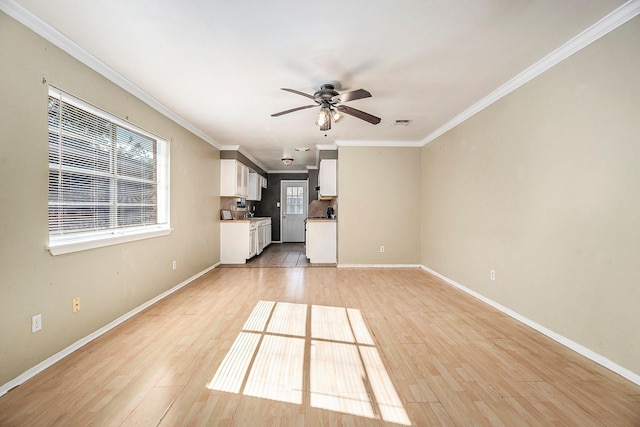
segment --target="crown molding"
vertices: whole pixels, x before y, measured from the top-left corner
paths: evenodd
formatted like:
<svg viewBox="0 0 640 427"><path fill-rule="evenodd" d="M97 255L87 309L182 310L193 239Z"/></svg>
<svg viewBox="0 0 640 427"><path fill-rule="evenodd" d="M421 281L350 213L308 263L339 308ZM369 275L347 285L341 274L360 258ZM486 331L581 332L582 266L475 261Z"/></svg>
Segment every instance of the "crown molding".
<svg viewBox="0 0 640 427"><path fill-rule="evenodd" d="M340 146L363 147L420 147L424 145L421 141L378 141L345 140L341 141L336 141L336 143L340 148Z"/></svg>
<svg viewBox="0 0 640 427"><path fill-rule="evenodd" d="M317 150L337 150L337 145L335 144L317 144L316 147Z"/></svg>
<svg viewBox="0 0 640 427"><path fill-rule="evenodd" d="M429 143L502 98L582 49L620 26L640 14L640 0L629 0L624 4L538 61L473 105L426 137L420 142L422 147Z"/></svg>
<svg viewBox="0 0 640 427"><path fill-rule="evenodd" d="M220 145L215 140L172 110L130 81L93 55L25 8L13 0L0 0L0 9L8 15L88 67L109 80L127 92L133 95L163 115L210 144L219 149Z"/></svg>
<svg viewBox="0 0 640 427"><path fill-rule="evenodd" d="M223 145L219 147L219 151L237 151L242 154L251 161L257 166L267 173L268 171L266 167L259 161L254 157L247 152L239 145Z"/></svg>
<svg viewBox="0 0 640 427"><path fill-rule="evenodd" d="M267 173L272 174L308 174L308 170L268 170Z"/></svg>
<svg viewBox="0 0 640 427"><path fill-rule="evenodd" d="M253 156L246 152L240 145L238 151L241 153L264 171L266 172L267 168L259 161Z"/></svg>

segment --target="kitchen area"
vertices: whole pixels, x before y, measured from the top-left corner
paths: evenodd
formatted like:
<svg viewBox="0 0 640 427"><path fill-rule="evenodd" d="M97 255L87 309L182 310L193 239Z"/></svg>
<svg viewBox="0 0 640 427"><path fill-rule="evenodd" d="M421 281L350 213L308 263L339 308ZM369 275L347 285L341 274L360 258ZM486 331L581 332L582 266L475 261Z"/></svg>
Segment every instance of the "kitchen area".
<svg viewBox="0 0 640 427"><path fill-rule="evenodd" d="M337 265L337 227L338 209L337 186L337 149L319 152L318 167L307 167L305 171L289 171L265 172L239 151L221 151L220 208L220 261L223 265L246 266L290 266ZM283 229L292 216L286 213L298 213L303 223L298 237L293 237ZM304 184L304 202L300 194L292 201L280 190L292 182ZM287 202L298 204L307 203L303 206L288 206Z"/></svg>

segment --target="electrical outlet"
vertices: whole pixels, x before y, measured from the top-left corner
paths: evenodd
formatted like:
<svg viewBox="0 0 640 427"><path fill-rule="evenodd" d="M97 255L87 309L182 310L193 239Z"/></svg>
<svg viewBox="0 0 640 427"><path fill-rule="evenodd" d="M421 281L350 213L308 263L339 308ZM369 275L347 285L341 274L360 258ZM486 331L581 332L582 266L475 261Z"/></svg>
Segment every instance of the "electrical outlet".
<svg viewBox="0 0 640 427"><path fill-rule="evenodd" d="M177 268L177 262L175 259L172 264L173 271L174 270L178 269Z"/></svg>
<svg viewBox="0 0 640 427"><path fill-rule="evenodd" d="M385 248L384 245L381 245L379 249L380 253L384 253L385 252Z"/></svg>
<svg viewBox="0 0 640 427"><path fill-rule="evenodd" d="M75 313L79 311L80 311L80 297L77 297L72 300L72 312Z"/></svg>
<svg viewBox="0 0 640 427"><path fill-rule="evenodd" d="M31 327L32 333L39 332L42 328L42 318L41 314L37 314L31 317Z"/></svg>
<svg viewBox="0 0 640 427"><path fill-rule="evenodd" d="M497 280L496 279L496 275L495 270L490 270L490 279L493 281Z"/></svg>

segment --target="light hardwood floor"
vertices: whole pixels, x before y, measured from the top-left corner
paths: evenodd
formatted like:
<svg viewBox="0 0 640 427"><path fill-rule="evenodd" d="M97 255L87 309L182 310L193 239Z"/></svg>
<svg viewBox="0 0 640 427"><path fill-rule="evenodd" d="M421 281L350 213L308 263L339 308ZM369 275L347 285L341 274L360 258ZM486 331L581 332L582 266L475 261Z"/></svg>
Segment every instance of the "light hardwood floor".
<svg viewBox="0 0 640 427"><path fill-rule="evenodd" d="M165 426L300 426L439 425L536 426L543 425L608 426L640 426L640 388L626 380L420 270L410 269L266 268L217 268L0 398L0 426L82 426L86 425Z"/></svg>

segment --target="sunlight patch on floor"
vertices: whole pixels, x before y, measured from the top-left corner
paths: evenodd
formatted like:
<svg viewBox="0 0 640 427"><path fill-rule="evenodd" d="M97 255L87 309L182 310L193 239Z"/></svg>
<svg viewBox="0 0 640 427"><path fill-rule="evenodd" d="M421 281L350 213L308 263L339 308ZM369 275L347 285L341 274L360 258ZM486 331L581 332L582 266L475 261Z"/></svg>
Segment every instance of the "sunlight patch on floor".
<svg viewBox="0 0 640 427"><path fill-rule="evenodd" d="M352 343L354 343L355 339L349 322L347 316L347 311L343 308L337 307L321 306L313 305L311 316L311 338Z"/></svg>
<svg viewBox="0 0 640 427"><path fill-rule="evenodd" d="M276 305L267 328L267 332L274 334L278 334L298 336L304 337L306 334L306 328L307 306L302 304L283 303L279 301Z"/></svg>
<svg viewBox="0 0 640 427"><path fill-rule="evenodd" d="M268 301L259 301L257 305L254 308L251 314L243 326L243 330L248 331L253 331L260 332L264 331L268 320L271 313L276 302Z"/></svg>
<svg viewBox="0 0 640 427"><path fill-rule="evenodd" d="M373 408L369 398L365 384L366 374L359 356L357 346L350 344L313 340L311 346L310 383L310 403L312 407L342 412L365 417L374 418Z"/></svg>
<svg viewBox="0 0 640 427"><path fill-rule="evenodd" d="M243 394L245 395L299 404L302 403L304 349L305 339L266 335L263 339L248 377L246 386Z"/></svg>
<svg viewBox="0 0 640 427"><path fill-rule="evenodd" d="M260 339L260 335L256 334L241 332L230 349L208 387L216 390L234 393L239 393L254 353L257 348Z"/></svg>
<svg viewBox="0 0 640 427"><path fill-rule="evenodd" d="M311 407L323 409L402 424L411 425L408 416L387 372L359 309L312 305L299 304L268 301L259 301L207 387L213 390L235 393L296 404L302 404L307 395ZM308 380L309 384L305 384L305 360L308 356Z"/></svg>

